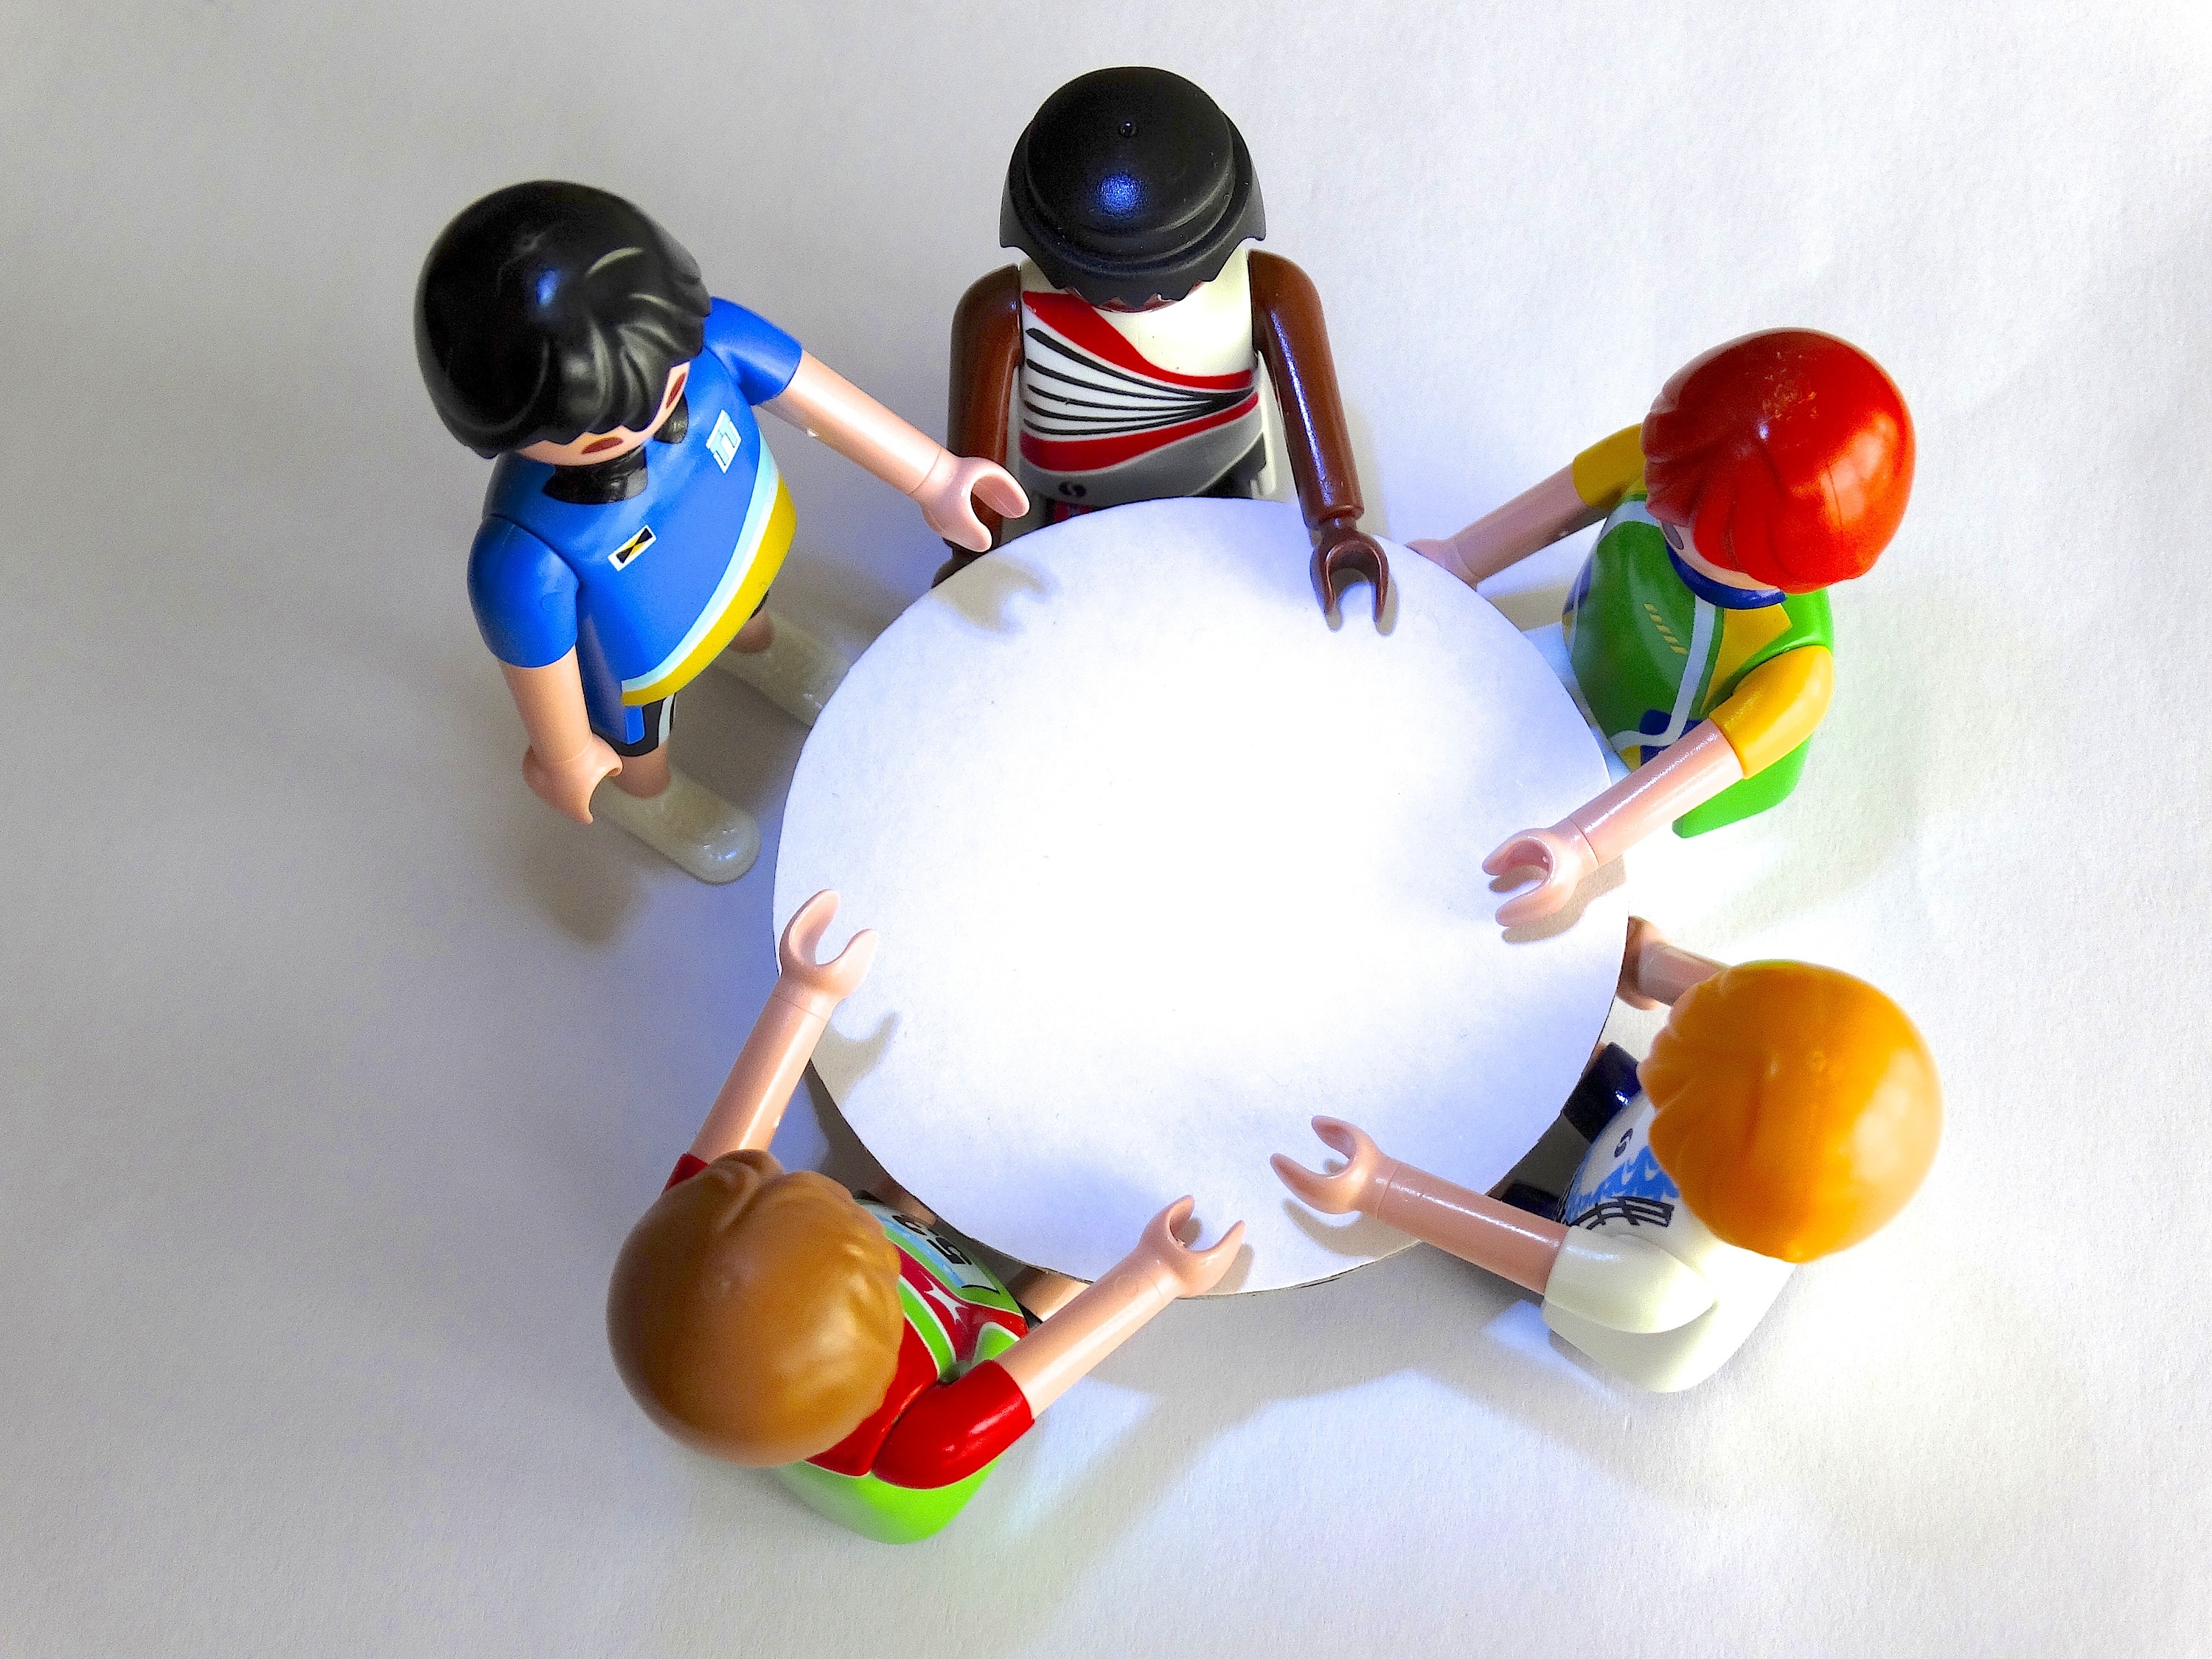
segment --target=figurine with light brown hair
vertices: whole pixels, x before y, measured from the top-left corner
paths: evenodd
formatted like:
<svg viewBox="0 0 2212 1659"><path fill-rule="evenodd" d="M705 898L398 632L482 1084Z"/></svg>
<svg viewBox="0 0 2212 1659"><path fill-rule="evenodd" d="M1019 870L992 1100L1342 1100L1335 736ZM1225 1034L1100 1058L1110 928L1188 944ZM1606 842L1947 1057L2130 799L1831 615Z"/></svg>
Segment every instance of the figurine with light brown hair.
<svg viewBox="0 0 2212 1659"><path fill-rule="evenodd" d="M838 901L826 890L799 907L781 939L779 981L692 1146L623 1248L610 1285L607 1325L616 1364L630 1391L653 1421L689 1446L743 1466L771 1467L811 1506L872 1539L901 1543L930 1536L957 1513L999 1457L1055 1399L1175 1299L1212 1289L1242 1249L1241 1222L1202 1252L1177 1238L1193 1208L1187 1196L1156 1215L1130 1254L1034 1330L1004 1285L928 1224L810 1171L785 1172L766 1148L834 1007L862 981L875 951L875 935L863 931L829 963L816 957Z"/></svg>
<svg viewBox="0 0 2212 1659"><path fill-rule="evenodd" d="M1361 1129L1332 1118L1314 1119L1315 1132L1348 1161L1339 1172L1323 1176L1278 1154L1273 1166L1294 1194L1325 1212L1368 1214L1537 1292L1552 1329L1608 1370L1654 1392L1685 1389L1712 1374L1736 1351L1770 1306L1793 1267L1856 1244L1885 1225L1916 1192L1933 1160L1941 1131L1940 1093L1932 1056L1898 1006L1870 985L1831 969L1773 960L1728 968L1667 945L1641 923L1631 943L1622 994L1672 1004L1672 1014L1645 1060L1627 1076L1610 1121L1592 1124L1589 1147L1552 1217L1473 1192L1387 1157ZM1600 1078L1611 1049L1591 1069Z"/></svg>

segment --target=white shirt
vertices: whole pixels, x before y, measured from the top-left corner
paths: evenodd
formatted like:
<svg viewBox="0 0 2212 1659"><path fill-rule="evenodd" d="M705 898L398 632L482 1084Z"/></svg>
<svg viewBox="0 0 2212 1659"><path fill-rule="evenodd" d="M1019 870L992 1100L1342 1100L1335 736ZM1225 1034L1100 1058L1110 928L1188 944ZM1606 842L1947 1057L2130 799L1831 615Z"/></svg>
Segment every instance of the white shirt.
<svg viewBox="0 0 2212 1659"><path fill-rule="evenodd" d="M1573 1346L1632 1383L1659 1393L1686 1389L1711 1375L1735 1352L1768 1309L1791 1271L1791 1264L1729 1244L1717 1238L1690 1210L1649 1146L1649 1129L1656 1109L1639 1092L1592 1145L1562 1201L1560 1216L1574 1231L1554 1270L1543 1306L1547 1324ZM1681 1285L1661 1286L1630 1261L1610 1260L1600 1241L1623 1237L1662 1249L1702 1279L1712 1299L1702 1313L1670 1328L1650 1328L1668 1319L1664 1311L1641 1304L1669 1292L1679 1304ZM1599 1235L1581 1250L1579 1235L1586 1231Z"/></svg>

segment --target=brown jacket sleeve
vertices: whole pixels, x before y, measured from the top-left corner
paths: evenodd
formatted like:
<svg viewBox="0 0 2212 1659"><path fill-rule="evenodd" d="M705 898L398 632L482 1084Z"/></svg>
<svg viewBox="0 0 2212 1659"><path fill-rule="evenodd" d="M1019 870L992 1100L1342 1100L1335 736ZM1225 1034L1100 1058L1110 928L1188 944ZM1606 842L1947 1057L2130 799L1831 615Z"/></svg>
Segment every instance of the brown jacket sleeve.
<svg viewBox="0 0 2212 1659"><path fill-rule="evenodd" d="M946 443L954 454L1004 462L1008 455L1009 409L1020 356L1020 284L1018 267L1010 265L988 274L971 286L957 307L952 324ZM1000 514L977 502L975 511L996 542L1001 524Z"/></svg>
<svg viewBox="0 0 2212 1659"><path fill-rule="evenodd" d="M1309 528L1317 532L1328 521L1355 525L1364 507L1320 300L1310 277L1292 262L1256 249L1248 257L1255 347L1267 365L1284 417L1285 442L1302 513Z"/></svg>

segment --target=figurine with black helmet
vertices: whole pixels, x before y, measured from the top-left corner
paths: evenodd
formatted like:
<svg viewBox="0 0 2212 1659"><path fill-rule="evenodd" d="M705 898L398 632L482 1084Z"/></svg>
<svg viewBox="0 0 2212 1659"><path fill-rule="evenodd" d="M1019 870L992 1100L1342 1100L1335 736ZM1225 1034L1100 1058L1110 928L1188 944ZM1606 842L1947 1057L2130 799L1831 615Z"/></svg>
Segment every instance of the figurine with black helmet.
<svg viewBox="0 0 2212 1659"><path fill-rule="evenodd" d="M734 880L754 862L760 836L750 817L669 767L666 748L675 694L727 650L749 661L737 671L807 718L807 687L835 678L802 649L810 641L760 610L790 543L796 515L752 411L763 405L915 498L933 532L967 546L989 545L970 497L999 513L1023 510L1024 492L996 461L958 459L835 374L766 319L708 294L693 258L650 217L623 198L580 185L538 180L499 190L462 211L434 243L418 282L414 319L418 361L434 406L453 434L483 456L497 456L469 564L469 588L483 637L500 662L529 737L523 774L534 792L567 815L589 823L598 784L612 775L601 810L702 881Z"/></svg>
<svg viewBox="0 0 2212 1659"><path fill-rule="evenodd" d="M1256 495L1268 462L1257 368L1263 361L1283 416L1284 440L1303 514L1315 540L1314 582L1326 611L1356 577L1371 582L1378 616L1388 596L1389 565L1378 544L1358 528L1364 507L1320 302L1310 280L1291 262L1250 247L1266 233L1261 191L1237 128L1200 88L1164 70L1128 66L1093 71L1064 85L1042 106L1012 152L1001 205L1000 242L1024 257L971 286L954 318L948 441L971 453L1012 456L1045 522L1124 502L1184 496ZM939 579L969 562L956 553Z"/></svg>

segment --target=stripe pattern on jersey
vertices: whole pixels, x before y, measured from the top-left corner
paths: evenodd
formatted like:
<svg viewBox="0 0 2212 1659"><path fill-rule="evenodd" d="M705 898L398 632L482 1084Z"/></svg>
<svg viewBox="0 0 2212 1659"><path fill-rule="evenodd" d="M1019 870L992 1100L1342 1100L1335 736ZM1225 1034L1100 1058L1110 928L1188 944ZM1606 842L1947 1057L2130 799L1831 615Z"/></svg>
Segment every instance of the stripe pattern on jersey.
<svg viewBox="0 0 2212 1659"><path fill-rule="evenodd" d="M1224 375L1192 375L1165 369L1150 362L1103 317L1079 297L1059 293L1024 293L1025 339L1019 444L1021 455L1034 465L1055 473L1083 472L1112 466L1255 415L1258 405L1256 368Z"/></svg>

